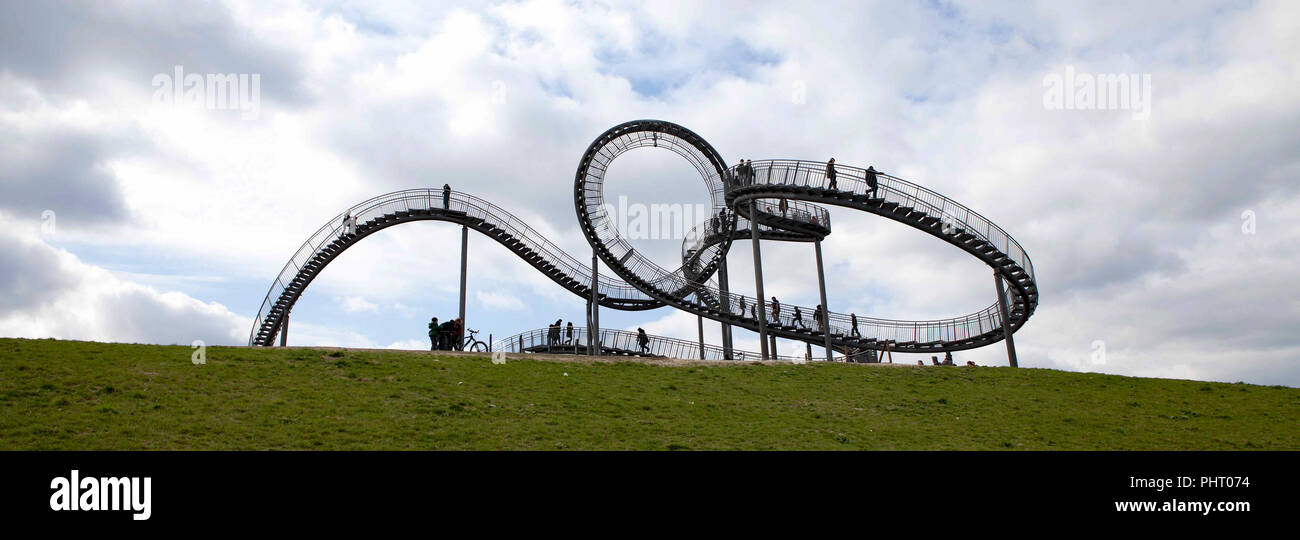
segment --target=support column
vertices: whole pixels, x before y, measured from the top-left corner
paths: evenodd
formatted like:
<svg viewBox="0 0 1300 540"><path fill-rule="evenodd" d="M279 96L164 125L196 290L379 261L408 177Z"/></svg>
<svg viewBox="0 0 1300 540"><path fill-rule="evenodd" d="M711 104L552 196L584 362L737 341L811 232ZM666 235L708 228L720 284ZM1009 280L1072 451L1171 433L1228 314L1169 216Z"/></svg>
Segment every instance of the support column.
<svg viewBox="0 0 1300 540"><path fill-rule="evenodd" d="M600 330L599 323L598 268L598 256L593 249L592 262L592 272L591 293L589 317L589 322L591 329L588 335L589 347L589 355L594 356L600 356L602 351L599 342L599 334Z"/></svg>
<svg viewBox="0 0 1300 540"><path fill-rule="evenodd" d="M754 219L757 213L755 201L750 200L750 214L752 245L754 264L756 292L757 297L756 301L758 318L758 326L761 348L761 355L763 360L767 360L769 356L769 351L766 327L766 311L763 286L758 222Z"/></svg>
<svg viewBox="0 0 1300 540"><path fill-rule="evenodd" d="M823 260L821 246L821 240L817 240L814 244L815 248L817 271L822 310L822 320L818 322L822 327L827 362L833 362L833 354L829 316L829 308L827 298L824 274Z"/></svg>
<svg viewBox="0 0 1300 540"><path fill-rule="evenodd" d="M706 357L706 352L705 348L704 335L703 320L702 315L697 314L698 326L699 343L700 359L705 361Z"/></svg>
<svg viewBox="0 0 1300 540"><path fill-rule="evenodd" d="M289 322L289 313L286 309L281 326L280 339L279 347L285 347L287 343L287 337Z"/></svg>
<svg viewBox="0 0 1300 540"><path fill-rule="evenodd" d="M724 305L730 310L730 305L728 274L726 260L727 253L724 253L720 260L718 272L719 287ZM724 359L729 360L733 359L733 345L732 326L724 322L721 325L722 335L721 339L724 352Z"/></svg>
<svg viewBox="0 0 1300 540"><path fill-rule="evenodd" d="M462 245L461 256L460 279L459 316L462 328L468 328L465 326L467 279L467 253L468 231L467 226L462 225ZM458 348L463 342L454 344L453 349ZM454 339L461 340L460 335Z"/></svg>
<svg viewBox="0 0 1300 540"><path fill-rule="evenodd" d="M1018 363L1012 333L1010 326L1010 320L1008 308L1006 304L1005 294L1002 276L994 270L994 275L1000 314L1002 321L1002 326L1008 354L1009 363L1011 367L1018 367Z"/></svg>

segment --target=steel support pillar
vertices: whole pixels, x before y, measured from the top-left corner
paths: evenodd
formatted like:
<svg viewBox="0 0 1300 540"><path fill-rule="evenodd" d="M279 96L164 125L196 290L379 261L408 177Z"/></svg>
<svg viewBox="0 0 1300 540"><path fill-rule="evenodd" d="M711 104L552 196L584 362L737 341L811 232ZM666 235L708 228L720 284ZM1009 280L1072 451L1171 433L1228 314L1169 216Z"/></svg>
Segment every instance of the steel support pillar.
<svg viewBox="0 0 1300 540"><path fill-rule="evenodd" d="M718 271L719 287L724 305L730 310L729 284L726 260L726 252L720 259ZM732 326L724 322L725 323L721 323L723 354L724 359L729 360L733 359L733 347Z"/></svg>
<svg viewBox="0 0 1300 540"><path fill-rule="evenodd" d="M755 202L750 200L750 218L755 277L757 314L762 359L767 360L769 356L769 350L766 326L766 306L764 296L758 223L755 218L757 211Z"/></svg>
<svg viewBox="0 0 1300 540"><path fill-rule="evenodd" d="M1018 362L1014 344L1012 332L1010 326L1010 318L1006 300L1002 276L998 272L994 271L996 289L1003 330L1008 354L1009 364L1012 367L1018 367Z"/></svg>
<svg viewBox="0 0 1300 540"><path fill-rule="evenodd" d="M817 271L822 310L821 311L821 320L815 322L821 325L824 336L824 344L827 362L833 362L833 354L829 316L829 308L827 300L822 252L821 247L821 241L817 240L814 244L815 248Z"/></svg>
<svg viewBox="0 0 1300 540"><path fill-rule="evenodd" d="M287 338L289 322L289 313L286 309L281 326L280 339L279 347L285 347L287 343Z"/></svg>
<svg viewBox="0 0 1300 540"><path fill-rule="evenodd" d="M461 328L467 328L465 319L466 313L467 272L467 257L468 227L463 225L462 228L462 245L460 267L460 285L459 308L459 318L461 322ZM459 348L463 342L461 343L456 343L453 349ZM458 341L462 339L460 336L455 336Z"/></svg>
<svg viewBox="0 0 1300 540"><path fill-rule="evenodd" d="M699 343L700 359L705 361L706 357L704 335L704 328L702 315L697 315Z"/></svg>
<svg viewBox="0 0 1300 540"><path fill-rule="evenodd" d="M599 342L599 310L598 281L598 255L593 250L592 261L592 272L591 293L589 317L589 322L591 329L588 335L589 347L589 355L596 356L600 356L602 351Z"/></svg>

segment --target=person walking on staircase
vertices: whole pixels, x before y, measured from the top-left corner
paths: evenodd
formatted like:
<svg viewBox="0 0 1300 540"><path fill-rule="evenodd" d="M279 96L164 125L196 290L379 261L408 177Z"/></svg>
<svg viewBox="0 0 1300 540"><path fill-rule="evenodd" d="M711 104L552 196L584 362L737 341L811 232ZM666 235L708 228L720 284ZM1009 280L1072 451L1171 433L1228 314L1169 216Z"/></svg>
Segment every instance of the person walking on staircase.
<svg viewBox="0 0 1300 540"><path fill-rule="evenodd" d="M825 175L828 181L828 189L833 190L837 190L837 173L834 164L836 160L832 157L828 161L826 166Z"/></svg>

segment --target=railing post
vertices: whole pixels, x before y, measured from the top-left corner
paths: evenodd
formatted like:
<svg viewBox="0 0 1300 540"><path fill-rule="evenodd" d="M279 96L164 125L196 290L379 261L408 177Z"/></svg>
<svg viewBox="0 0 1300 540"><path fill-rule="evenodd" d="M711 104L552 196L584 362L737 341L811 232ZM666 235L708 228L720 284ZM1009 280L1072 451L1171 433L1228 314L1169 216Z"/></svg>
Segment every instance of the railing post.
<svg viewBox="0 0 1300 540"><path fill-rule="evenodd" d="M821 325L824 336L824 345L826 353L826 362L833 362L833 351L831 341L831 333L829 315L829 308L827 299L822 252L821 247L821 240L817 240L814 244L815 250L818 279L822 309L821 312L821 320L815 322Z"/></svg>
<svg viewBox="0 0 1300 540"><path fill-rule="evenodd" d="M766 312L763 285L758 223L756 219L757 208L755 202L751 198L750 205L750 216L753 258L754 262L758 327L761 346L761 355L763 360L767 360L769 353L766 326Z"/></svg>
<svg viewBox="0 0 1300 540"><path fill-rule="evenodd" d="M1000 314L1008 355L1009 363L1011 367L1018 367L1018 363L1010 323L1009 314L1005 299L1004 289L1002 276L995 269L994 273Z"/></svg>

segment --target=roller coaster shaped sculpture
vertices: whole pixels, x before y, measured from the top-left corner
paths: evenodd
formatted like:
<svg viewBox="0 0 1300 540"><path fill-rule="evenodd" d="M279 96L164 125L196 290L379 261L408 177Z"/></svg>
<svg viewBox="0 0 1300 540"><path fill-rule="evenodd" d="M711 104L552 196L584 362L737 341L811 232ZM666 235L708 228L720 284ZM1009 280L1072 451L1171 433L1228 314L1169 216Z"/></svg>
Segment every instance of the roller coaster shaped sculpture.
<svg viewBox="0 0 1300 540"><path fill-rule="evenodd" d="M660 120L636 120L612 127L593 141L581 158L575 176L573 196L579 226L597 256L615 275L597 274L594 297L600 306L621 310L646 310L670 306L728 325L758 331L760 314L768 335L846 350L870 350L915 353L960 351L996 343L1023 326L1039 304L1033 264L1019 243L985 217L929 189L878 171L873 191L865 169L837 164L834 190L824 162L787 160L753 160L748 175L729 167L707 141L683 126ZM804 327L791 320L795 306L784 306L779 317L757 311L760 299L732 292L715 277L734 239L817 242L831 233L829 213L823 205L833 205L875 214L916 228L963 250L990 266L1000 284L1001 301L968 315L941 320L893 320L858 316L854 327L848 314L827 312L825 319ZM487 201L462 192L433 189L414 189L385 194L355 205L322 226L298 250L275 279L260 308L250 334L249 345L272 346L297 299L316 276L344 250L377 231L405 222L431 220L459 223L498 242L570 292L592 300L593 268L565 252L517 217ZM604 180L610 164L624 152L645 147L665 148L683 157L697 170L711 193L712 215L689 232L682 244L682 266L668 271L639 252L620 234L604 202ZM673 356L738 359L759 359L757 353L728 350L669 338L653 337L646 348L622 331L601 329L597 340L603 353ZM499 340L493 349L519 352L556 349L542 329ZM343 217L355 216L355 230L344 231ZM589 343L585 329L574 341ZM799 305L802 314L816 310Z"/></svg>

